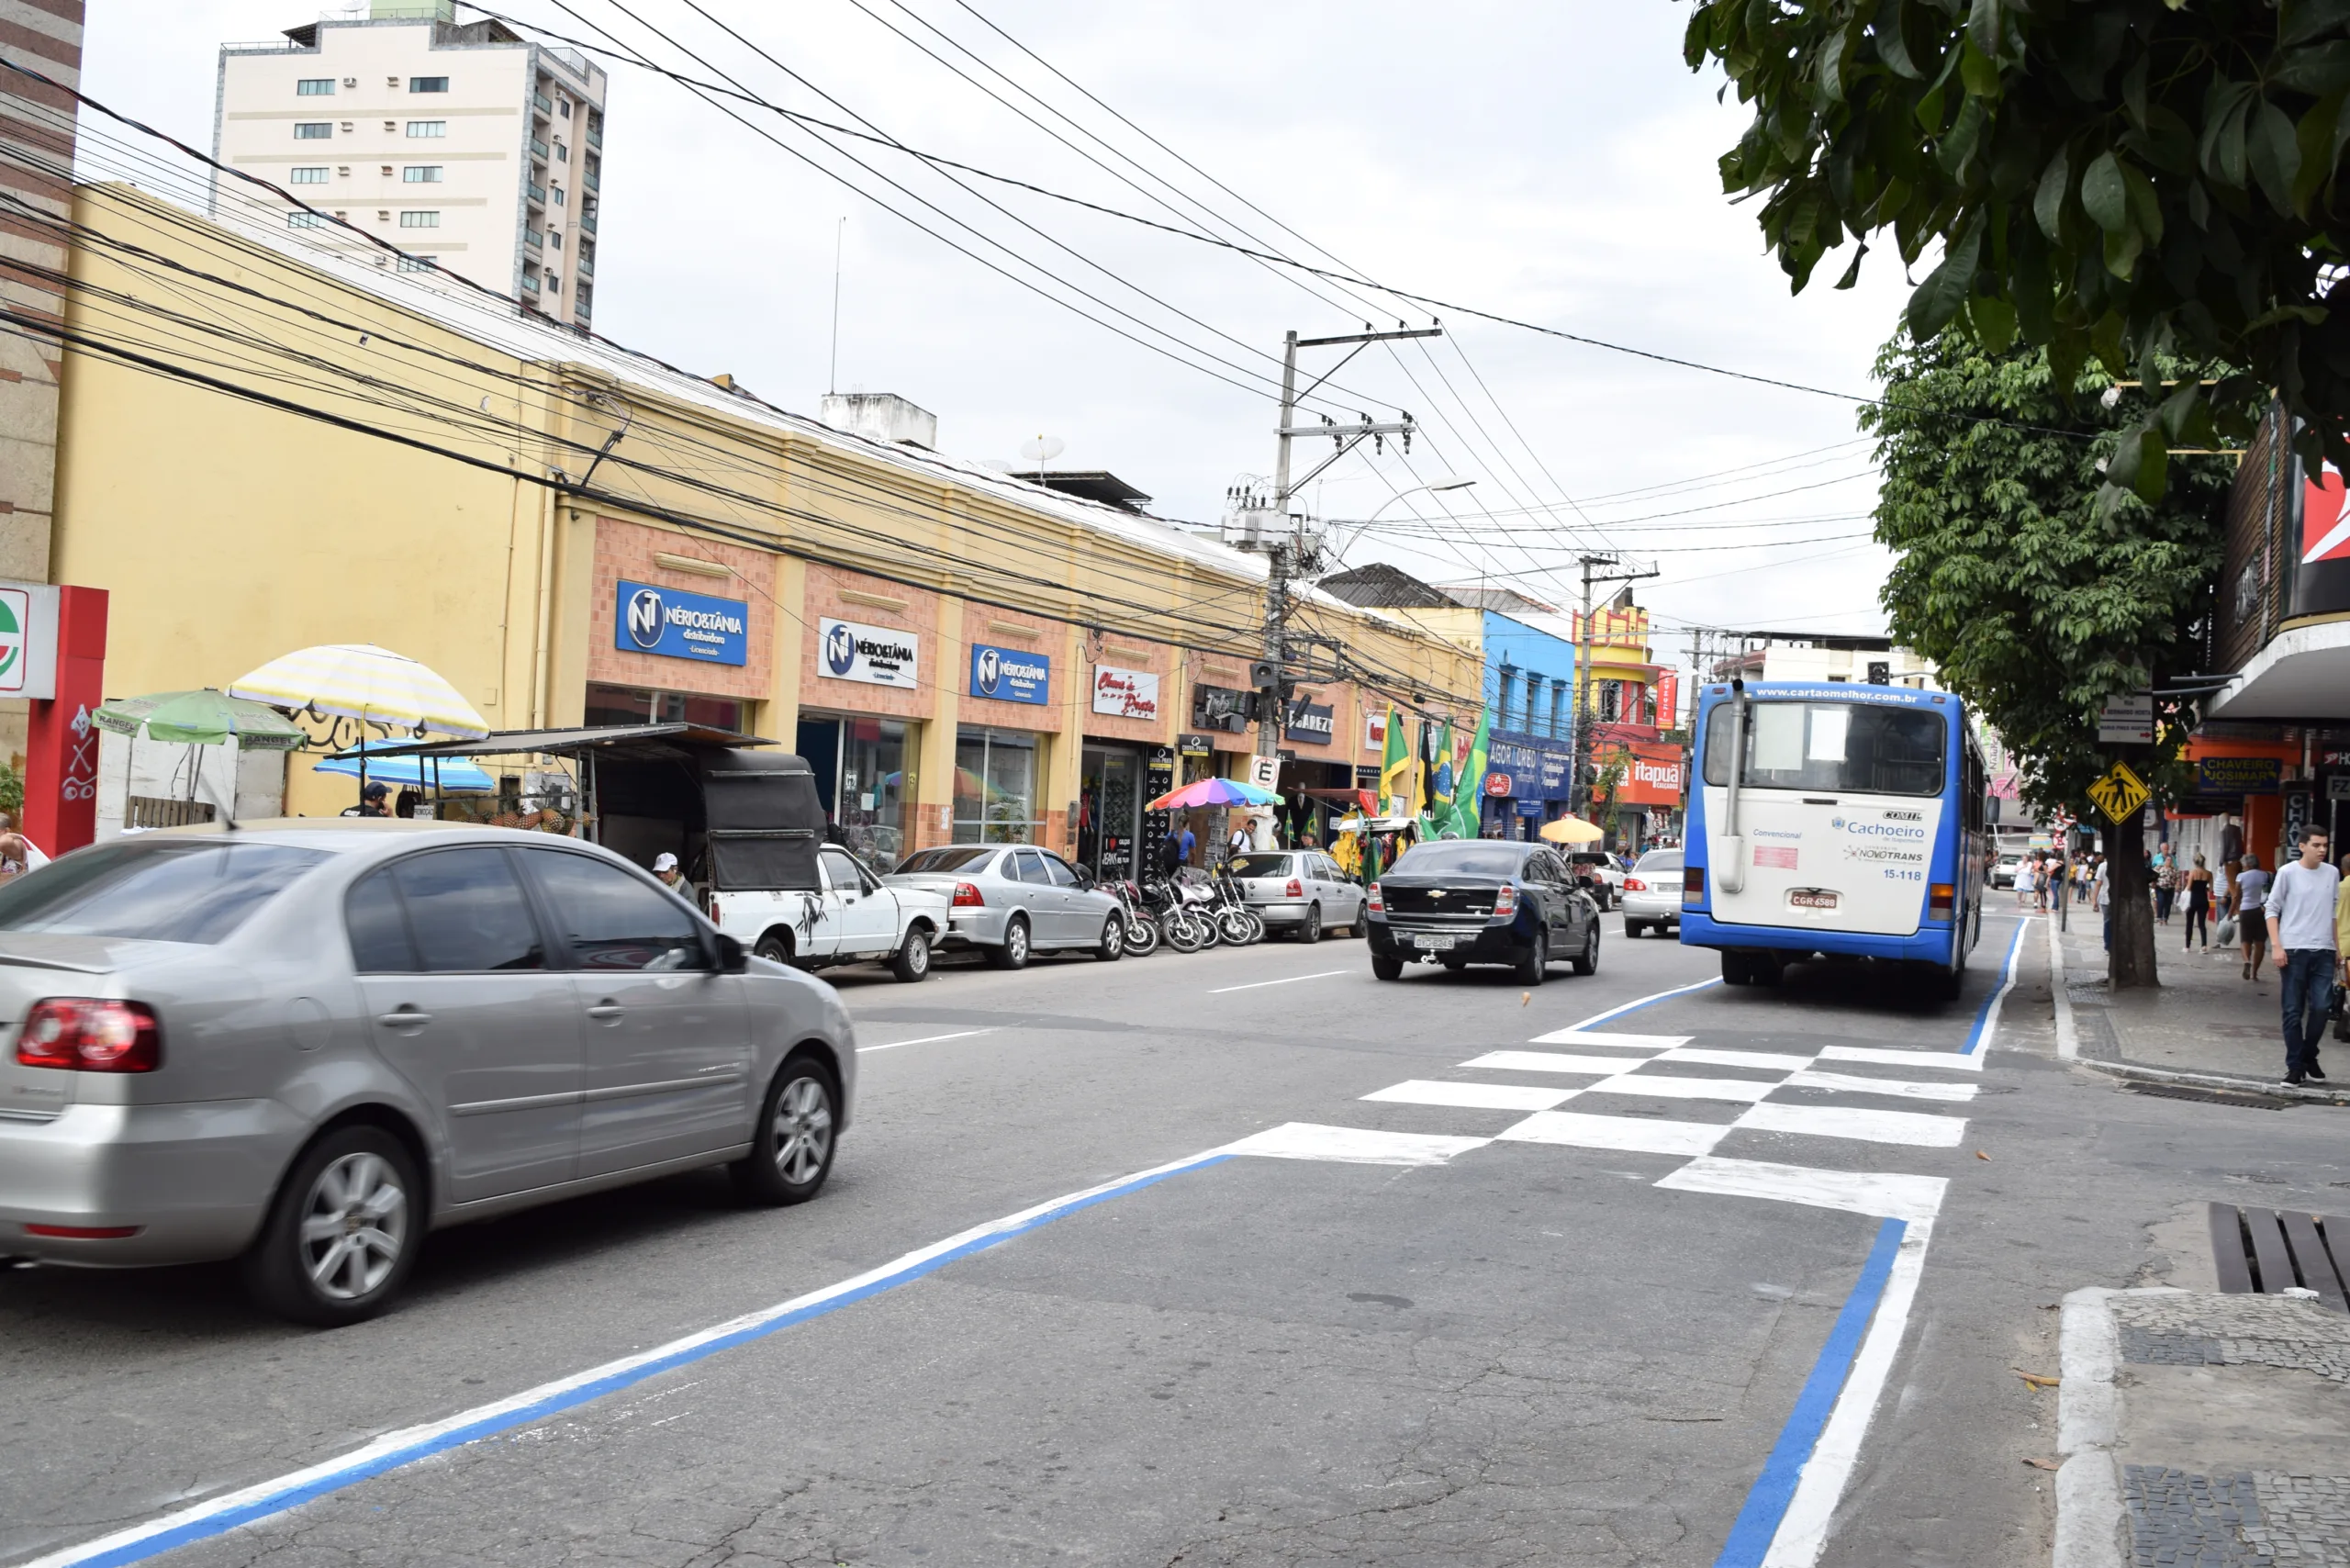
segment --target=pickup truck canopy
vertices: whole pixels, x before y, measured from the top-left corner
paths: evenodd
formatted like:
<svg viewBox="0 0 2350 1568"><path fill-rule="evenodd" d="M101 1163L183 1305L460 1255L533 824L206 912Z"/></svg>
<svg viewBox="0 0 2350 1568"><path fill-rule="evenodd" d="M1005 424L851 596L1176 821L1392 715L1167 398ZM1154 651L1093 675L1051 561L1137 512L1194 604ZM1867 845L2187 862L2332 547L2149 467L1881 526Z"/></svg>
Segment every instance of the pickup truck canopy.
<svg viewBox="0 0 2350 1568"><path fill-rule="evenodd" d="M611 727L498 732L478 740L412 744L375 749L369 755L489 756L532 755L575 757L599 823L607 820L666 821L681 830L690 861L692 848L700 849L701 879L714 890L818 890L817 850L824 836L826 820L809 764L794 755L750 749L774 745L772 741L705 726L679 722Z"/></svg>

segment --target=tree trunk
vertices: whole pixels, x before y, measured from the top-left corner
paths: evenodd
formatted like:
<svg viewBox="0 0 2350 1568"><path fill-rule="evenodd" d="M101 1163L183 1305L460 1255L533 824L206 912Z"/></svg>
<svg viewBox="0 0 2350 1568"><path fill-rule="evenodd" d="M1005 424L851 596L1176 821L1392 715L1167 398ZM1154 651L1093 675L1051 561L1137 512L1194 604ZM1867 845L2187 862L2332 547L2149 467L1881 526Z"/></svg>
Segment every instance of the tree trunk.
<svg viewBox="0 0 2350 1568"><path fill-rule="evenodd" d="M2109 828L2104 836L2109 848L2107 895L2109 931L2109 978L2112 990L2158 986L2151 897L2152 879L2143 843L2143 813L2133 812L2126 823Z"/></svg>

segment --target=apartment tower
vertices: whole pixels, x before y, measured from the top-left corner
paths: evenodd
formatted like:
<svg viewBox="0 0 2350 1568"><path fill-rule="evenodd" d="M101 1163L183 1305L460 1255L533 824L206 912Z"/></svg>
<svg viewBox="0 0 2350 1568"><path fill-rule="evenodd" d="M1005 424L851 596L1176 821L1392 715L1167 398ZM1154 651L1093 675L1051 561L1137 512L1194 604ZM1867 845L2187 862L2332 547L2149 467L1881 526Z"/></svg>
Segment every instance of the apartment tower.
<svg viewBox="0 0 2350 1568"><path fill-rule="evenodd" d="M220 50L214 156L226 166L280 186L301 206L225 174L215 182L216 215L321 230L318 241L406 270L442 269L521 300L525 308L584 329L592 321L606 74L576 51L532 43L495 20L457 23L452 0L373 0L371 6L285 29L285 42L224 45ZM407 252L398 258L338 232L321 212Z"/></svg>

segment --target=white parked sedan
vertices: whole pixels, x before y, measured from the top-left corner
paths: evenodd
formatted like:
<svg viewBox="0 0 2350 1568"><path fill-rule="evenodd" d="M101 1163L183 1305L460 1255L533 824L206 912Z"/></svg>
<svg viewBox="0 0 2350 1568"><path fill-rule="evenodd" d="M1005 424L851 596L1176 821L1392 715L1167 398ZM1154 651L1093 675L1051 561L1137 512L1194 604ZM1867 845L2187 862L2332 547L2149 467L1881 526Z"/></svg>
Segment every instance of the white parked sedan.
<svg viewBox="0 0 2350 1568"><path fill-rule="evenodd" d="M1349 879L1322 851L1300 850L1246 854L1233 862L1230 868L1245 902L1263 919L1269 930L1291 929L1301 942L1315 943L1326 928L1344 925L1353 935L1361 934L1366 890Z"/></svg>
<svg viewBox="0 0 2350 1568"><path fill-rule="evenodd" d="M1625 877L1619 894L1627 937L1637 937L1651 930L1678 932L1682 904L1684 858L1681 848L1663 848L1647 852Z"/></svg>

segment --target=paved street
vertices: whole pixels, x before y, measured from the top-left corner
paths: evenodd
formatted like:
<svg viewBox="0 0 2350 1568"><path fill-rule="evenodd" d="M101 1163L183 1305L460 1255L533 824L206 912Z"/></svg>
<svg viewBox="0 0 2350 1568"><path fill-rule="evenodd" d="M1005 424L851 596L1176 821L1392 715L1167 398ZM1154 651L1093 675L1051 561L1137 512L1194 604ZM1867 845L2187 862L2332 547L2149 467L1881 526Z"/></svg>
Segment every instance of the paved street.
<svg viewBox="0 0 2350 1568"><path fill-rule="evenodd" d="M1919 1005L1842 970L1797 970L1779 992L1712 986L1713 955L1610 933L1600 975L1525 992L1496 970L1373 982L1361 944L1343 939L1118 963L1048 959L1018 975L950 967L918 990L842 971L865 1051L863 1103L829 1192L800 1210L741 1212L717 1179L688 1178L441 1236L399 1311L339 1333L292 1330L254 1316L222 1269L117 1276L43 1269L0 1275L9 1403L0 1456L0 1554L18 1562L349 1453L384 1433L444 1419L829 1285L1032 1205L1285 1127L1241 1156L1190 1166L782 1327L586 1400L169 1552L173 1562L1759 1562L1772 1529L1820 1505L1789 1484L1817 1439L1819 1473L1856 1435L1825 1414L1847 1364L1886 1389L1831 1522L1829 1563L2044 1562L2048 1477L2021 1461L2053 1451L2053 1400L2015 1374L2051 1370L2057 1296L2075 1283L2157 1279L2166 1218L2222 1176L2320 1167L2330 1111L2258 1114L2142 1097L2053 1061L2042 943L2027 941L1987 1060L1964 1057L2014 925L1993 919L1961 1003ZM1695 985L1558 1043L1540 1037L1674 987Z"/></svg>

